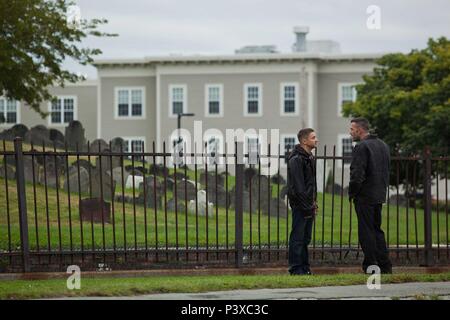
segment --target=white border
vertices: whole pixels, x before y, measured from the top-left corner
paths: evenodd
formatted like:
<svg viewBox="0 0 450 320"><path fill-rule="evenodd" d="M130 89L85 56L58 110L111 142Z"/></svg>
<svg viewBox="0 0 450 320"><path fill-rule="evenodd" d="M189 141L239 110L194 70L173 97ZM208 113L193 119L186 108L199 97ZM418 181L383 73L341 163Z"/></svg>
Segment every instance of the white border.
<svg viewBox="0 0 450 320"><path fill-rule="evenodd" d="M288 117L299 116L299 87L299 83L297 82L283 82L281 83L280 84L280 116L286 116ZM285 101L284 90L286 86L294 86L295 88L295 109L293 113L287 113L285 112L284 103Z"/></svg>
<svg viewBox="0 0 450 320"><path fill-rule="evenodd" d="M102 116L101 111L102 109L101 100L102 102L101 97L102 92L101 89L101 78L99 78L97 89L97 139L101 139L102 131L102 127L101 129L102 124L101 120Z"/></svg>
<svg viewBox="0 0 450 320"><path fill-rule="evenodd" d="M9 127L11 127L17 124L20 124L21 122L21 104L19 101L15 100L12 100L16 102L16 123L0 123L0 127L4 128ZM0 96L0 99L4 99L5 103L8 99L4 96ZM5 106L5 113L7 112L7 108L6 103ZM6 118L5 119L6 121Z"/></svg>
<svg viewBox="0 0 450 320"><path fill-rule="evenodd" d="M338 90L337 109L337 114L339 118L344 118L342 114L341 115L342 109L342 102L341 104L342 98L342 87L347 86L355 86L361 83L359 82L339 82L338 85ZM355 88L355 96L353 101L355 101L357 97L357 93Z"/></svg>
<svg viewBox="0 0 450 320"><path fill-rule="evenodd" d="M62 123L55 123L51 122L52 102L48 102L48 110L50 113L47 122L49 127L65 127L70 123L65 123L64 120L64 106L65 105L61 104L61 117ZM73 113L74 111L73 121L78 120L78 100L77 96L73 95L56 95L58 96L54 96L58 99L65 99L69 98L74 100L74 106Z"/></svg>
<svg viewBox="0 0 450 320"><path fill-rule="evenodd" d="M172 107L173 101L173 97L172 93L173 89L178 88L182 88L183 90L183 109L182 113L187 113L188 111L188 103L187 105L188 97L187 99L188 95L187 85L185 84L169 84L169 88L168 92L169 96L168 102L169 100L169 118L177 118L177 115L173 113L173 109Z"/></svg>
<svg viewBox="0 0 450 320"><path fill-rule="evenodd" d="M262 117L263 115L263 98L262 100L263 94L263 87L262 83L246 83L244 84L243 93L244 94L243 115L245 117ZM248 87L258 87L258 113L254 114L254 113L249 114L247 109L248 99Z"/></svg>
<svg viewBox="0 0 450 320"><path fill-rule="evenodd" d="M223 104L224 96L224 88L223 84L214 84L210 83L212 84L205 84L205 92L204 96L205 104L204 116L207 118L220 118L224 117L224 102ZM211 87L218 87L219 89L219 113L217 114L210 114L209 111L209 88L213 88Z"/></svg>
<svg viewBox="0 0 450 320"><path fill-rule="evenodd" d="M142 120L146 119L146 97L145 86L115 86L114 89L114 120ZM142 94L142 115L140 116L131 116L133 115L125 116L119 116L118 99L118 91L120 90L128 90L129 92L128 102L129 104L129 115L132 111L132 103L131 99L132 99L131 91L134 90L141 90Z"/></svg>

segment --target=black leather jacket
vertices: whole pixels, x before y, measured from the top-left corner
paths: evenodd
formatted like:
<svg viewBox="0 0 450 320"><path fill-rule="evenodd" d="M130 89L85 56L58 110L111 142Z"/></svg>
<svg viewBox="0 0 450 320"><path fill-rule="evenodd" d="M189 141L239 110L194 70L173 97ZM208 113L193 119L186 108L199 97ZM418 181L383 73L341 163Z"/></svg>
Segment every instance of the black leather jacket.
<svg viewBox="0 0 450 320"><path fill-rule="evenodd" d="M313 155L308 153L298 143L288 157L288 197L290 205L292 209L299 209L307 215L313 214L317 197L316 173L315 164L315 159Z"/></svg>
<svg viewBox="0 0 450 320"><path fill-rule="evenodd" d="M386 202L386 193L389 183L390 151L386 143L385 143L375 135L370 135L354 147L352 154L352 160L350 168L349 197L363 201L368 204L377 204Z"/></svg>

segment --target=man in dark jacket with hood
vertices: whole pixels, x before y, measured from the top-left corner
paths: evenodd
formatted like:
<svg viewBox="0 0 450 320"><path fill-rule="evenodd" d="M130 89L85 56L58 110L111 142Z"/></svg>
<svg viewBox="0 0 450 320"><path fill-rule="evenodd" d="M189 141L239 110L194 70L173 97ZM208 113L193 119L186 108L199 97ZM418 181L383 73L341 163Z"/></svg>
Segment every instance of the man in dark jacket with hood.
<svg viewBox="0 0 450 320"><path fill-rule="evenodd" d="M350 167L349 198L354 200L355 208L358 219L358 231L359 241L364 254L363 269L367 273L367 268L372 265L377 265L380 269L381 273L392 273L392 265L390 261L383 230L381 228L381 220L382 204L386 199L386 192L389 185L389 177L390 155L389 147L380 139L375 135L369 133L369 122L364 118L356 118L351 121L350 133L353 140L358 142L352 153L352 161Z"/></svg>
<svg viewBox="0 0 450 320"><path fill-rule="evenodd" d="M311 274L308 252L308 246L311 240L313 221L317 208L316 196L317 192L316 179L315 160L312 154L312 150L316 147L318 142L314 130L310 128L299 130L298 139L300 143L295 146L288 158L288 196L290 205L292 209L292 228L289 239L289 273L292 275L300 275Z"/></svg>

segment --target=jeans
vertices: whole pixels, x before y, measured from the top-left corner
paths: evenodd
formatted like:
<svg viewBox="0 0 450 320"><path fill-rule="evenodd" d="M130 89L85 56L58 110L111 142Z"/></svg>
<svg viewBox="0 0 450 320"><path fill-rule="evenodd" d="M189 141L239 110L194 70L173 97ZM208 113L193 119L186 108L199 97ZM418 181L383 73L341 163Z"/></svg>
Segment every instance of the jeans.
<svg viewBox="0 0 450 320"><path fill-rule="evenodd" d="M362 267L365 273L370 265L378 265L382 272L392 272L392 265L389 256L386 244L383 230L381 228L381 218L382 204L368 204L359 199L355 199L355 208L358 219L358 234L359 240L364 256Z"/></svg>
<svg viewBox="0 0 450 320"><path fill-rule="evenodd" d="M309 270L310 265L309 262L308 250L308 246L311 240L313 221L312 217L305 218L304 214L301 210L297 209L292 209L292 228L289 239L289 254L288 258L289 266L289 273L303 273Z"/></svg>

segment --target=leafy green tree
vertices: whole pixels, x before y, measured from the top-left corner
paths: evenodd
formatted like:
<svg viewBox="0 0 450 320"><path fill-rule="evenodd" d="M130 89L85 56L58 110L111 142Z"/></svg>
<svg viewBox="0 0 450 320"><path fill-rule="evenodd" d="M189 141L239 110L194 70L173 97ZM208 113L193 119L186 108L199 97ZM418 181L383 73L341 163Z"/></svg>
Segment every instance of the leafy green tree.
<svg viewBox="0 0 450 320"><path fill-rule="evenodd" d="M362 116L367 118L381 138L393 148L393 152L403 154L420 154L426 146L430 146L433 154L444 154L448 152L450 140L450 41L442 37L436 40L429 39L427 48L420 50L413 50L407 54L388 54L379 59L374 69L373 74L364 76L364 83L356 87L357 93L357 100L344 106L343 110L344 116Z"/></svg>
<svg viewBox="0 0 450 320"><path fill-rule="evenodd" d="M63 62L67 59L71 59L83 65L92 64L94 56L101 54L101 50L82 47L81 42L88 36L102 37L116 35L98 31L99 25L107 23L105 19L71 19L67 13L69 9L76 8L76 2L69 0L1 0L0 6L0 93L11 99L23 101L44 118L48 113L39 109L40 102L52 100L52 97L48 90L50 86L55 85L63 86L67 82L76 82L84 78L63 68Z"/></svg>

